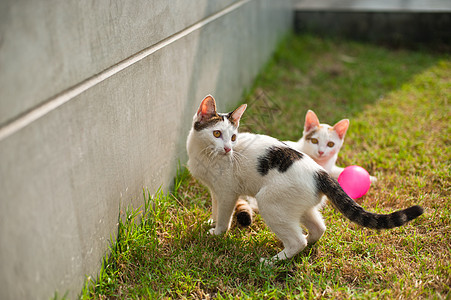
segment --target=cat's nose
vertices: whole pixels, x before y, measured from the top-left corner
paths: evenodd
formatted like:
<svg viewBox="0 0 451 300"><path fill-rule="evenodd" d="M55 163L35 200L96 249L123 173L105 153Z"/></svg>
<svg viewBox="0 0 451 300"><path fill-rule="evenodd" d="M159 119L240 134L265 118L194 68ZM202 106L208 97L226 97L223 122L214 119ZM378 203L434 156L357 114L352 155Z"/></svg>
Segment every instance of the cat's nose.
<svg viewBox="0 0 451 300"><path fill-rule="evenodd" d="M318 153L321 157L324 153L323 151L318 151Z"/></svg>
<svg viewBox="0 0 451 300"><path fill-rule="evenodd" d="M231 148L227 147L224 147L225 153L227 153L231 151Z"/></svg>

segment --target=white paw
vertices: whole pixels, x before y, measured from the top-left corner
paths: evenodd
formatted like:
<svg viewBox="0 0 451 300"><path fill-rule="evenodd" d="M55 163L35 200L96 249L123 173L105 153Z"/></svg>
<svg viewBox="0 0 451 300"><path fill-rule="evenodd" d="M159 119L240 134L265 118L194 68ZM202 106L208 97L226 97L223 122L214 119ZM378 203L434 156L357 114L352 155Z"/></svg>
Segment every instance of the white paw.
<svg viewBox="0 0 451 300"><path fill-rule="evenodd" d="M370 176L370 180L372 184L376 183L377 182L377 178L373 176Z"/></svg>
<svg viewBox="0 0 451 300"><path fill-rule="evenodd" d="M274 266L275 262L273 258L268 259L266 258L260 258L260 263L265 266L270 266L268 267Z"/></svg>
<svg viewBox="0 0 451 300"><path fill-rule="evenodd" d="M209 226L214 226L215 225L215 221L212 219L208 219L206 222L206 224L211 225Z"/></svg>
<svg viewBox="0 0 451 300"><path fill-rule="evenodd" d="M222 230L217 228L219 227L213 227L215 228L211 228L209 231L210 236L211 235L215 235L215 236L224 234L227 230Z"/></svg>

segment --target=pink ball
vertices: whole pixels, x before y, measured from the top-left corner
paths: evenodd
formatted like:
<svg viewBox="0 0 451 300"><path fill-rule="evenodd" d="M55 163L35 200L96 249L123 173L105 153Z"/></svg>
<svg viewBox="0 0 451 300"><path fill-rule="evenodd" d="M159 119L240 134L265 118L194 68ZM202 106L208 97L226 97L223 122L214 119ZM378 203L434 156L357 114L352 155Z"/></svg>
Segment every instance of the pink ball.
<svg viewBox="0 0 451 300"><path fill-rule="evenodd" d="M363 168L359 166L353 165L354 166L349 166L345 168L339 176L338 181L343 190L353 199L356 199L361 197L367 193L370 187L371 182L369 173Z"/></svg>

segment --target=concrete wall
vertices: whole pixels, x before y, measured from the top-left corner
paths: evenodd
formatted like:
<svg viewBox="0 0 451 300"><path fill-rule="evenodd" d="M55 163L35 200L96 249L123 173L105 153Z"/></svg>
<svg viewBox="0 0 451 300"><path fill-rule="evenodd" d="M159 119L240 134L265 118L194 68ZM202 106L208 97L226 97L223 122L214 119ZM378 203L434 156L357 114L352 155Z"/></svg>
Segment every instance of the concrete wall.
<svg viewBox="0 0 451 300"><path fill-rule="evenodd" d="M307 32L320 35L337 36L385 44L400 47L422 47L426 45L448 53L451 48L451 0L343 0L339 1L331 0L303 0L295 5L294 27L296 32L303 33Z"/></svg>
<svg viewBox="0 0 451 300"><path fill-rule="evenodd" d="M276 44L292 24L292 0L198 0L110 1L6 0L0 2L0 280L0 299L48 299L56 291L74 298L80 292L86 275L96 276L108 247L116 233L119 208L132 204L136 207L143 204L142 187L152 192L169 186L175 173L178 159L185 160L185 141L194 111L205 94L212 93L219 102L219 109L228 108L238 100L272 52Z"/></svg>

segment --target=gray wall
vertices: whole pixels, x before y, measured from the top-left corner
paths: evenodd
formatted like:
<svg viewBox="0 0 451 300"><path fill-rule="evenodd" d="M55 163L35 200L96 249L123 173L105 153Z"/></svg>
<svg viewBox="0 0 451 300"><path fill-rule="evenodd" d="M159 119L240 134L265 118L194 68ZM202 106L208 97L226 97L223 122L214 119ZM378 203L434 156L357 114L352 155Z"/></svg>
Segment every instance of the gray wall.
<svg viewBox="0 0 451 300"><path fill-rule="evenodd" d="M292 24L291 0L197 0L111 1L5 0L0 2L0 179L0 299L48 299L56 291L74 298L80 292L86 275L96 276L103 257L117 231L119 208L131 204L137 207L143 204L142 189L146 188L153 194L160 186L167 189L175 175L177 160L186 161L185 141L194 111L204 95L211 93L217 98L220 109L229 108L237 101L271 54L275 46Z"/></svg>

